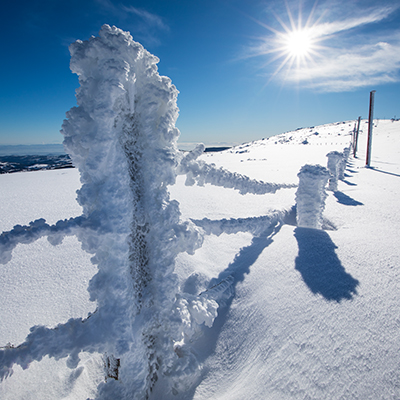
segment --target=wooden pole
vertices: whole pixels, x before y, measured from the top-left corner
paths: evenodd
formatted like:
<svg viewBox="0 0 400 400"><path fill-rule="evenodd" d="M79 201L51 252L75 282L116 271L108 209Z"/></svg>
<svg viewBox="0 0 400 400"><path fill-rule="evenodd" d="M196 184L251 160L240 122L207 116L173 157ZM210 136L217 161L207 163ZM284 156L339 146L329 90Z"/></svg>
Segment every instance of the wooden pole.
<svg viewBox="0 0 400 400"><path fill-rule="evenodd" d="M360 125L361 117L360 115L358 118L357 130L356 131L355 138L355 142L353 152L353 156L356 157L356 153L358 148L358 141Z"/></svg>
<svg viewBox="0 0 400 400"><path fill-rule="evenodd" d="M370 104L369 111L368 130L368 134L367 151L366 162L366 166L370 167L371 157L372 139L373 123L373 119L374 99L374 95L376 91L374 90L370 92Z"/></svg>

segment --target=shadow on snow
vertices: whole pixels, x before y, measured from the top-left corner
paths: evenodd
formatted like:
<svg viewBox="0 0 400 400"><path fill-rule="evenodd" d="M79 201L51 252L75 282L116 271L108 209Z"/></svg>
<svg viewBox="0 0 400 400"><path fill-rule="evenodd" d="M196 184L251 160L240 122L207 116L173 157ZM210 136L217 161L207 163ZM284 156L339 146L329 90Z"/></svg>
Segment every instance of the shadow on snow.
<svg viewBox="0 0 400 400"><path fill-rule="evenodd" d="M374 167L370 167L368 168L374 171L390 175L398 177L400 177L400 175L395 173L390 172L378 169Z"/></svg>
<svg viewBox="0 0 400 400"><path fill-rule="evenodd" d="M357 184L350 182L346 180L342 180L340 181L350 186L357 186Z"/></svg>
<svg viewBox="0 0 400 400"><path fill-rule="evenodd" d="M198 360L202 363L214 353L217 344L218 338L227 320L232 303L235 297L235 288L237 284L245 279L245 275L250 274L250 268L257 260L261 254L273 241L273 237L280 231L282 224L278 223L268 228L265 232L258 236L253 238L251 244L241 249L234 259L225 270L221 272L217 278L212 279L209 285L210 289L214 285L232 275L234 280L232 284L232 294L228 299L223 302L218 310L218 315L214 322L212 329L203 328L203 334L193 346L197 354ZM202 374L203 378L209 371L205 367Z"/></svg>
<svg viewBox="0 0 400 400"><path fill-rule="evenodd" d="M349 196L340 191L336 191L335 190L334 195L340 204L346 205L349 206L355 206L364 205L364 204L355 200Z"/></svg>
<svg viewBox="0 0 400 400"><path fill-rule="evenodd" d="M352 299L357 293L356 289L360 282L348 274L345 270L335 252L336 247L326 231L313 229L296 227L294 235L298 243L299 251L297 258L295 260L295 269L300 272L304 281L313 294L321 294L326 300L339 302L344 299Z"/></svg>

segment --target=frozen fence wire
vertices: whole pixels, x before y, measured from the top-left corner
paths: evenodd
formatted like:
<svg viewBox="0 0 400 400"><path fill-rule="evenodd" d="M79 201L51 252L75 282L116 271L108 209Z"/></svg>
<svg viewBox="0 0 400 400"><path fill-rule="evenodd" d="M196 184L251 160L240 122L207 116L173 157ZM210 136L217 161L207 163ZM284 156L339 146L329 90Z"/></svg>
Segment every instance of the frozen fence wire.
<svg viewBox="0 0 400 400"><path fill-rule="evenodd" d="M207 235L213 234L214 235L219 236L223 233L230 234L235 234L239 232L249 232L256 236L258 236L271 226L279 222L283 222L286 212L274 212L273 214L257 217L247 218L231 219L227 220L227 219L218 220L214 221L207 218L200 220L192 220L197 226L202 228Z"/></svg>
<svg viewBox="0 0 400 400"><path fill-rule="evenodd" d="M196 160L204 149L204 145L198 145L195 149L182 159L177 171L178 175L179 174L188 176L185 183L188 187L195 184L202 186L207 183L216 186L238 190L240 194L255 194L262 195L268 193L276 193L277 189L292 188L298 186L295 184L284 184L272 183L255 180L243 175L237 173L233 173L223 168L218 168L213 164L208 164L201 160Z"/></svg>
<svg viewBox="0 0 400 400"><path fill-rule="evenodd" d="M42 237L47 236L50 243L54 245L60 244L65 236L77 235L79 229L88 228L90 227L90 223L86 218L82 217L72 218L68 220L59 221L54 225L48 225L43 218L30 222L28 226L16 225L10 232L3 232L0 236L0 264L5 264L11 260L13 250L19 243L24 244L32 243Z"/></svg>

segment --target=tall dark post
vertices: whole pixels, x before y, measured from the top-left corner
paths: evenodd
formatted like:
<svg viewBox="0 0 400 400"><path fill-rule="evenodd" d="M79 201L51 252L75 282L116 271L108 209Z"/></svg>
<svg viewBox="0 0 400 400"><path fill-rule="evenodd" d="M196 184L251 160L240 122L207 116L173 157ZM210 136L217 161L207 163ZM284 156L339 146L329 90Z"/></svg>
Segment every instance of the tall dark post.
<svg viewBox="0 0 400 400"><path fill-rule="evenodd" d="M353 150L353 156L356 157L356 153L358 148L358 139L360 126L361 116L359 116L358 119L357 129L356 129L354 145Z"/></svg>
<svg viewBox="0 0 400 400"><path fill-rule="evenodd" d="M370 104L369 111L368 130L368 134L367 151L366 162L366 166L370 167L371 155L372 140L373 120L374 99L375 90L374 90L370 92Z"/></svg>

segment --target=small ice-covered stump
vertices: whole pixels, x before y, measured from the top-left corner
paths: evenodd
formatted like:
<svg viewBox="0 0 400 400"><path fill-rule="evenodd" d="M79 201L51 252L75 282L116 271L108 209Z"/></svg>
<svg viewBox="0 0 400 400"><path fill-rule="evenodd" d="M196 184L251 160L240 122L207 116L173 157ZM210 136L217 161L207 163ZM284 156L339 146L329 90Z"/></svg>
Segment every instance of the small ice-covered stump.
<svg viewBox="0 0 400 400"><path fill-rule="evenodd" d="M332 191L337 191L338 179L340 179L340 175L342 166L342 162L344 157L343 153L336 151L332 151L327 154L328 160L327 165L330 175L329 180L328 189Z"/></svg>
<svg viewBox="0 0 400 400"><path fill-rule="evenodd" d="M322 225L322 214L325 207L325 200L327 196L325 188L330 175L328 170L324 167L319 165L304 165L298 174L299 180L299 185L296 194L297 216L297 225L301 227L321 229Z"/></svg>

